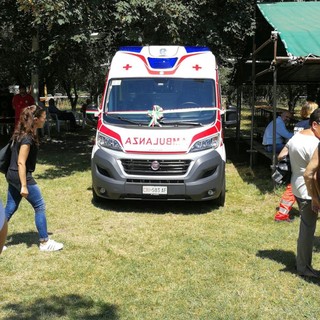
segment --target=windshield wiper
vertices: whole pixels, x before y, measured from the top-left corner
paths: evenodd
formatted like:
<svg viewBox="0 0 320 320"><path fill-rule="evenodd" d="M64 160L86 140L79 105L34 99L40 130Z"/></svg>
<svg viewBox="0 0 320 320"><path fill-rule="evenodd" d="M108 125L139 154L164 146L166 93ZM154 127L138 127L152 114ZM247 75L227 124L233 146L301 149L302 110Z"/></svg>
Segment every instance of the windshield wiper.
<svg viewBox="0 0 320 320"><path fill-rule="evenodd" d="M111 114L107 114L107 116L123 121L128 123L137 125L141 126L142 124L139 122L134 121L123 117L118 115Z"/></svg>
<svg viewBox="0 0 320 320"><path fill-rule="evenodd" d="M165 125L172 125L176 126L183 125L200 126L203 126L203 124L199 122L185 121L167 121L169 122L163 121L159 121L160 124Z"/></svg>
<svg viewBox="0 0 320 320"><path fill-rule="evenodd" d="M186 126L203 126L203 124L199 122L185 121L165 121L162 120L158 121L161 125L168 125L177 126L181 125ZM131 120L121 116L114 114L108 114L107 116L135 125L142 126L143 124L139 122Z"/></svg>

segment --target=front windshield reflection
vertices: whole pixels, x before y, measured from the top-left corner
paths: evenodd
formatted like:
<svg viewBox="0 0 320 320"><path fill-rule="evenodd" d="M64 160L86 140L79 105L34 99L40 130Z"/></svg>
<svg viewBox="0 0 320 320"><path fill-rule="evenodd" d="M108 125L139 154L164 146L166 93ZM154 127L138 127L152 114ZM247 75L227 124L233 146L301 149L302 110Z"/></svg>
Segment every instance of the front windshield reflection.
<svg viewBox="0 0 320 320"><path fill-rule="evenodd" d="M148 124L150 120L148 116L148 112L158 105L163 111L163 116L162 120L167 126L171 122L194 122L204 124L208 124L213 122L215 118L216 97L215 90L215 85L213 79L193 79L171 78L129 78L124 79L112 79L109 83L107 97L104 109L104 120L116 124L135 122L144 125ZM114 116L115 112L119 116ZM109 112L110 116L106 117Z"/></svg>

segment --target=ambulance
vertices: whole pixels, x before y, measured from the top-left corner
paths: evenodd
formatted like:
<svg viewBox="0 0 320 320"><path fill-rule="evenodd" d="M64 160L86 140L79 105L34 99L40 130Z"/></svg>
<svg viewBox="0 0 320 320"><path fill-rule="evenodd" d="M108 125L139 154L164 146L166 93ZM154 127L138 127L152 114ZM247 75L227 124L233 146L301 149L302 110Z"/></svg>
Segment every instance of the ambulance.
<svg viewBox="0 0 320 320"><path fill-rule="evenodd" d="M112 59L106 81L103 97L98 111L97 132L91 158L93 200L97 202L103 199L123 200L208 201L216 206L223 206L225 202L225 167L226 157L222 131L222 118L221 97L218 74L218 69L215 57L207 47L181 46L167 46L136 46L120 48Z"/></svg>

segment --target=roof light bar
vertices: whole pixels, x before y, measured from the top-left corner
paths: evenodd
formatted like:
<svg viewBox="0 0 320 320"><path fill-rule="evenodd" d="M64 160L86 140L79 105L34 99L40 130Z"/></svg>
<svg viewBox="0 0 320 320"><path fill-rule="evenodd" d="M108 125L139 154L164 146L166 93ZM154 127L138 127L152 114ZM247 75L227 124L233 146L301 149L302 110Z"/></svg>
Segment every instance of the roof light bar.
<svg viewBox="0 0 320 320"><path fill-rule="evenodd" d="M186 46L185 49L187 53L200 52L209 51L211 50L207 47L203 47L191 46Z"/></svg>
<svg viewBox="0 0 320 320"><path fill-rule="evenodd" d="M173 68L176 63L178 59L179 58L150 58L149 56L148 61L150 66L155 69L166 69Z"/></svg>
<svg viewBox="0 0 320 320"><path fill-rule="evenodd" d="M140 53L143 47L141 46L124 46L122 47L121 48L120 46L119 51L124 51L131 52Z"/></svg>

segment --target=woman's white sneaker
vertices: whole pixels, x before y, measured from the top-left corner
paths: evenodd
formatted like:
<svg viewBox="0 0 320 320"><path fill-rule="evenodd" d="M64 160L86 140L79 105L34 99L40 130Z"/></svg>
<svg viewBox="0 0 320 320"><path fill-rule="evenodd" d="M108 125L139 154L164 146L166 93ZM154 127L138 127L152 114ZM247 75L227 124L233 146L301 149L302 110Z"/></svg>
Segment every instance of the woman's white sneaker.
<svg viewBox="0 0 320 320"><path fill-rule="evenodd" d="M55 241L51 239L48 240L48 241L44 243L40 243L40 251L58 251L62 249L63 248L63 244Z"/></svg>

